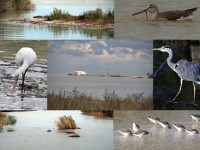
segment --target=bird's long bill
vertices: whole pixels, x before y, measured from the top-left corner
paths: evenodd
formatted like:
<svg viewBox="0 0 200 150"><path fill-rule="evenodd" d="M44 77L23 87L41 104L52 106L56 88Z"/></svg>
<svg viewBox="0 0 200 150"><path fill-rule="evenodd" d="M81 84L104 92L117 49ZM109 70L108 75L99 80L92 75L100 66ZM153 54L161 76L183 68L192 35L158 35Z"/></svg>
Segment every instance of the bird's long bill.
<svg viewBox="0 0 200 150"><path fill-rule="evenodd" d="M16 89L16 87L18 80L19 76L15 76L15 82L12 89L12 93L15 93Z"/></svg>
<svg viewBox="0 0 200 150"><path fill-rule="evenodd" d="M152 50L156 50L160 51L162 49L160 48L155 48Z"/></svg>
<svg viewBox="0 0 200 150"><path fill-rule="evenodd" d="M146 12L146 16L147 14L147 10L151 7L149 7L145 9L136 13L132 14L132 16L137 15L141 13Z"/></svg>

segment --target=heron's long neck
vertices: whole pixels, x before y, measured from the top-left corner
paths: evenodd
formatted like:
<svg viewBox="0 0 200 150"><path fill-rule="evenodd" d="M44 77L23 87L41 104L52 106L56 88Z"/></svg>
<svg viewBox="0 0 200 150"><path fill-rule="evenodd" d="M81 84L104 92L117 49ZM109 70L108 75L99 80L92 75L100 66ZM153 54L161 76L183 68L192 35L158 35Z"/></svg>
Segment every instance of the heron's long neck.
<svg viewBox="0 0 200 150"><path fill-rule="evenodd" d="M168 52L169 56L167 59L168 66L173 70L175 71L175 66L176 64L172 62L172 56L173 58L172 50L171 50L166 51Z"/></svg>

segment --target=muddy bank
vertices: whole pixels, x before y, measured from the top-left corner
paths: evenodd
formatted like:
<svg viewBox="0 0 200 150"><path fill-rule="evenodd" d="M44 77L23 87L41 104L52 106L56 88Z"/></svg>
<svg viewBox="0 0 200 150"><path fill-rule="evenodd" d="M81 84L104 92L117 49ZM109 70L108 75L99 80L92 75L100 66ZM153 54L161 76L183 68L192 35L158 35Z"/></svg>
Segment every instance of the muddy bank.
<svg viewBox="0 0 200 150"><path fill-rule="evenodd" d="M48 21L48 19L44 16L36 16L35 18L29 19L22 18L18 19L13 19L9 21L13 22L22 23L26 23L42 25L56 26L65 27L70 27L82 29L99 29L114 30L114 24L108 24L95 22L91 22L87 23L88 22L74 21L68 21L58 20Z"/></svg>

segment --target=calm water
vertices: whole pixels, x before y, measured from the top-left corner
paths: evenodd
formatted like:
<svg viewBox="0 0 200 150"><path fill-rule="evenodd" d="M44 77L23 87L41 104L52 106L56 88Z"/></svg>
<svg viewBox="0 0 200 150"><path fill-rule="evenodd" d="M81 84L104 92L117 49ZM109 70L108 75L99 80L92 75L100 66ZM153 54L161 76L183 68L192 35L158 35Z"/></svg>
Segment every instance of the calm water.
<svg viewBox="0 0 200 150"><path fill-rule="evenodd" d="M14 18L32 18L33 16L40 15L48 15L55 7L64 11L66 11L73 15L78 15L83 12L89 10L93 10L100 7L104 12L108 10L113 10L114 8L114 1L112 0L100 0L102 1L97 0L93 1L94 0L81 1L77 0L73 1L67 1L61 0L63 1L57 0L51 1L33 0L33 3L35 3L36 7L34 11L13 12L0 14L0 39L19 39L17 40L24 39L28 40L33 39L38 40L42 39L46 40L53 39L104 39L113 38L114 31L106 30L101 30L79 29L64 27L53 27L45 25L40 25L24 24L12 22L8 21Z"/></svg>
<svg viewBox="0 0 200 150"><path fill-rule="evenodd" d="M192 21L181 21L177 22L167 21L148 21L145 19L145 15L144 13L139 15L133 16L131 16L132 14L142 10L146 8L152 3L157 4L161 12L164 11L175 10L179 9L180 10L187 9L199 6L199 0L194 0L190 1L184 0L172 0L168 1L162 0L154 0L153 2L148 0L142 0L144 1L136 0L123 0L125 1L119 0L115 0L115 38L122 39L178 39L199 39L200 35L200 12L199 10L196 12Z"/></svg>
<svg viewBox="0 0 200 150"><path fill-rule="evenodd" d="M47 97L46 99L47 93L47 45L46 41L1 41L0 44L0 52L1 50L0 60L0 110L18 110L22 109L29 110L31 109L36 110L47 109ZM21 78L22 78L20 75L19 79L15 94L11 94L11 89L14 83L14 77L13 75L16 70L19 67L14 63L15 57L15 55L20 48L25 46L26 47L32 47L35 51L37 55L37 61L35 65L29 68L26 74L25 81L25 85L27 84L27 80L31 84L29 85L37 84L39 88L27 89L29 90L26 89L25 95L23 99L23 101L21 101L21 90L18 85L22 82Z"/></svg>
<svg viewBox="0 0 200 150"><path fill-rule="evenodd" d="M145 97L146 96L152 96L153 85L152 80L153 79L137 79L126 77L118 77L120 78L114 77L95 77L87 76L83 77L77 76L57 75L48 75L48 92L52 92L53 90L56 92L65 90L67 91L71 91L76 87L78 91L85 92L94 97L101 98L102 100L105 89L108 89L109 92L113 92L115 89L115 91L120 97L124 97L128 94L139 93L144 92Z"/></svg>
<svg viewBox="0 0 200 150"><path fill-rule="evenodd" d="M11 150L16 149L25 150L29 149L30 150L40 149L47 150L53 150L57 149L59 150L74 149L72 150L78 149L87 150L91 149L102 150L108 149L109 150L113 149L113 136L112 132L113 128L113 121L109 118L97 118L92 116L88 116L82 115L80 111L36 111L34 112L20 112L8 113L8 115L13 115L17 117L17 123L11 127L15 129L13 133L5 132L0 133L0 144L1 150ZM63 132L59 132L53 122L63 115L71 115L76 122L77 126L81 128L75 131L82 137L76 138L70 138L67 134ZM52 132L47 132L47 130L52 130Z"/></svg>
<svg viewBox="0 0 200 150"><path fill-rule="evenodd" d="M194 98L193 93L193 86L192 82L188 81L183 81L183 84L181 92L176 99L176 102L180 102L177 106L173 107L170 105L166 105L165 102L167 101L171 101L175 96L178 92L180 85L180 79L176 73L166 64L165 71L162 71L158 76L154 78L153 82L154 86L153 97L154 95L154 109L159 109L157 110L164 109L187 109L185 110L192 109L195 107L183 105L180 104L187 103L192 103ZM195 62L196 64L200 64L200 59L199 55L200 51L200 46L198 46L198 42L200 45L200 41L193 42L175 41L162 41L156 40L158 41L154 41L154 47L161 47L162 45L167 44L171 46L173 50L173 62L175 63L182 59L186 59L189 61ZM155 51L154 54L154 73L168 57L168 54L166 53ZM200 104L200 94L199 89L200 91L200 86L196 84L196 103ZM200 105L199 105L194 109L200 109ZM196 45L195 50L190 47L195 47L193 46Z"/></svg>
<svg viewBox="0 0 200 150"><path fill-rule="evenodd" d="M162 128L158 125L154 126L154 125L149 123L148 119L146 118L147 116L158 117L162 120L168 121L170 123L175 123L184 125L187 129L191 128L195 128L200 131L200 122L196 123L191 120L190 114L200 114L200 111L114 111L114 149L117 150L122 150L126 149L129 150L135 149L140 150L138 149L153 150L159 150L163 149L170 150L174 149L189 150L199 149L200 134L194 135L188 135L187 133L183 132L178 132L175 128L169 129L164 129ZM147 135L140 138L140 137L131 136L129 137L125 137L118 133L117 130L130 129L132 130L132 124L133 122L138 124L141 128L150 132L152 132L152 137Z"/></svg>

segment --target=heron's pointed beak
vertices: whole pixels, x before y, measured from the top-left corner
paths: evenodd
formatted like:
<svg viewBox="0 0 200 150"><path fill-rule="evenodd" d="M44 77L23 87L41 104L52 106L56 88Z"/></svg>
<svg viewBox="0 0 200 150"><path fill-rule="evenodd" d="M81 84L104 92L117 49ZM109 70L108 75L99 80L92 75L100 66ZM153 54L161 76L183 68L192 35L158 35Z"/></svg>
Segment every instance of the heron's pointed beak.
<svg viewBox="0 0 200 150"><path fill-rule="evenodd" d="M16 89L16 87L18 80L19 76L15 76L15 82L12 89L12 93L15 93Z"/></svg>
<svg viewBox="0 0 200 150"><path fill-rule="evenodd" d="M161 48L154 48L153 50L161 51Z"/></svg>
<svg viewBox="0 0 200 150"><path fill-rule="evenodd" d="M146 12L147 15L147 10L151 7L149 7L145 9L136 13L132 14L132 16L145 12Z"/></svg>

